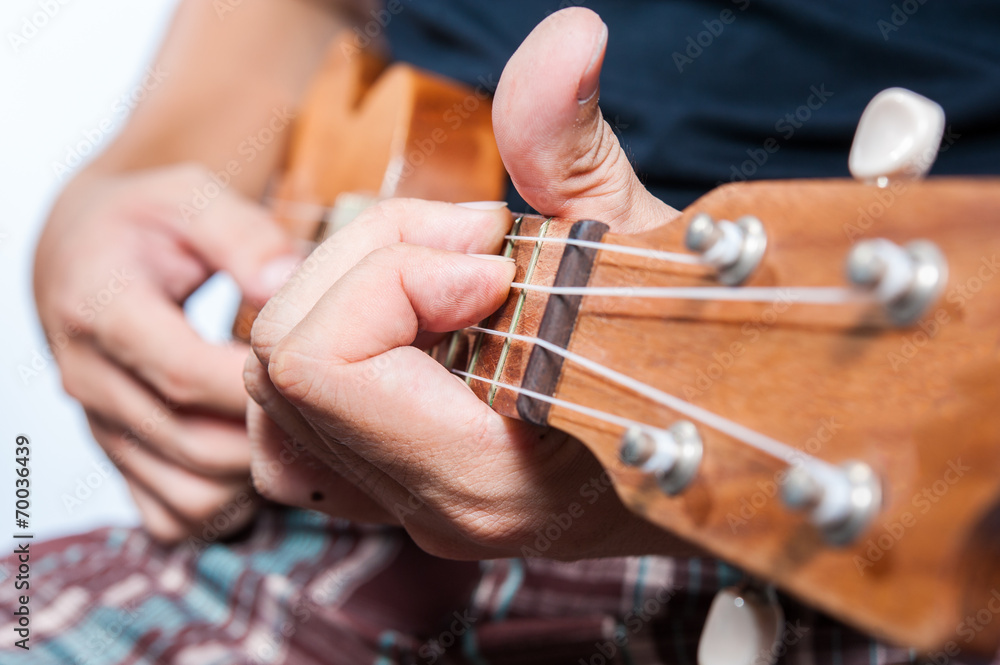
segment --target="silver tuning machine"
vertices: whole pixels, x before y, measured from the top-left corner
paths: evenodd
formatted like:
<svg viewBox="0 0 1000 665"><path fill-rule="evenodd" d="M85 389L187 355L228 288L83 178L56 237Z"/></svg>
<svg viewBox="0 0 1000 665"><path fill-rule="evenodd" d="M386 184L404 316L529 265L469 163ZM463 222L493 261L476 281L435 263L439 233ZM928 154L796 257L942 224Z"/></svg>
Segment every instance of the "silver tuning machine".
<svg viewBox="0 0 1000 665"><path fill-rule="evenodd" d="M847 546L854 542L870 525L882 506L883 497L882 484L872 468L863 462L850 461L822 475L816 475L815 471L801 466L795 466L789 471L781 490L783 503L791 509L808 512L810 520L820 531L828 543L835 546Z"/></svg>
<svg viewBox="0 0 1000 665"><path fill-rule="evenodd" d="M685 245L689 250L699 253L703 262L715 268L722 283L731 286L743 283L760 265L767 246L767 236L762 223L756 217L746 216L739 218L735 223L725 220L716 221L707 213L699 213L693 217L685 235Z"/></svg>
<svg viewBox="0 0 1000 665"><path fill-rule="evenodd" d="M948 281L948 267L944 256L937 246L926 240L914 241L902 247L886 239L877 238L859 242L851 250L847 259L846 269L848 280L856 287L871 292L882 305L891 321L898 326L910 325L918 321L939 298Z"/></svg>
<svg viewBox="0 0 1000 665"><path fill-rule="evenodd" d="M703 442L694 424L688 421L679 421L666 430L635 426L631 427L624 433L620 450L620 458L624 464L654 475L661 490L672 496L679 494L690 485L697 474L703 455Z"/></svg>

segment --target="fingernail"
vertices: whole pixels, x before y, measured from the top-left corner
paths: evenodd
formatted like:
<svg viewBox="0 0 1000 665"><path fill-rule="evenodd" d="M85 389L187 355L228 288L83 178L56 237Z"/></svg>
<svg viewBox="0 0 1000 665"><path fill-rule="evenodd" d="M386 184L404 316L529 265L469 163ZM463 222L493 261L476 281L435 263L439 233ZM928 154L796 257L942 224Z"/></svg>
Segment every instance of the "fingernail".
<svg viewBox="0 0 1000 665"><path fill-rule="evenodd" d="M578 88L577 99L582 104L589 102L596 95L599 89L600 72L601 68L599 63L603 59L608 37L608 30L607 25L602 23L602 32L596 43L590 63L581 78Z"/></svg>
<svg viewBox="0 0 1000 665"><path fill-rule="evenodd" d="M467 202L457 203L458 206L470 209L487 211L498 210L507 206L506 201L478 201L476 202Z"/></svg>
<svg viewBox="0 0 1000 665"><path fill-rule="evenodd" d="M468 254L468 256L473 257L478 259L513 263L515 262L515 258L498 255L486 254Z"/></svg>
<svg viewBox="0 0 1000 665"><path fill-rule="evenodd" d="M274 295L288 280L302 262L302 258L294 255L287 255L271 260L261 269L257 276L258 284L268 298Z"/></svg>

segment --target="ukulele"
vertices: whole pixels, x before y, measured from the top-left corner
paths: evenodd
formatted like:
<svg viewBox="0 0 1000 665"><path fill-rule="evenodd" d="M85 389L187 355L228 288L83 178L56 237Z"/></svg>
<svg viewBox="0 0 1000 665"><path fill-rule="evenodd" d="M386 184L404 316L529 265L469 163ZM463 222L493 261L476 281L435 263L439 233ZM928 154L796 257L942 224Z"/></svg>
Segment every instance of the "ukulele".
<svg viewBox="0 0 1000 665"><path fill-rule="evenodd" d="M846 622L891 641L920 649L994 653L1000 638L1000 331L1000 180L984 178L936 178L881 187L848 180L806 180L722 185L693 204L674 222L636 236L613 234L601 222L518 216L504 252L518 267L508 301L482 325L457 333L433 353L498 413L567 432L584 443L606 469L622 501L643 517ZM353 215L346 192L459 200L498 199L504 174L490 132L488 104L484 101L453 131L445 114L470 102L471 93L397 64L384 71L366 58L346 63L336 49L306 101L275 210L298 237L320 238L319 219L331 205L334 218ZM399 164L438 128L447 136L407 178L397 178ZM290 210L315 209L311 217Z"/></svg>

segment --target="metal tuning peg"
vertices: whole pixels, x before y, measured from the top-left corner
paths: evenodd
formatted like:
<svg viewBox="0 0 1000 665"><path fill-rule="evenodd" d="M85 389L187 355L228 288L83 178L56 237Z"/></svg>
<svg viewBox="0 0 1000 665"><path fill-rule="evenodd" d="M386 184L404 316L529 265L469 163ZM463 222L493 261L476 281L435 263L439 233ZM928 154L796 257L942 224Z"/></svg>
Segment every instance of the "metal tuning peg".
<svg viewBox="0 0 1000 665"><path fill-rule="evenodd" d="M855 286L873 293L895 325L903 326L912 324L919 320L940 296L948 281L948 267L943 253L931 242L922 240L912 242L902 247L884 238L861 241L854 246L848 255L846 269L848 280Z"/></svg>
<svg viewBox="0 0 1000 665"><path fill-rule="evenodd" d="M945 115L942 107L932 100L904 88L891 88L878 93L865 108L858 125L849 157L849 168L853 178L885 188L891 180L910 180L922 178L930 169L937 155L945 127Z"/></svg>
<svg viewBox="0 0 1000 665"><path fill-rule="evenodd" d="M752 216L744 216L734 223L726 220L715 221L711 216L705 213L701 213L694 216L689 225L685 237L685 245L689 250L700 253L703 262L717 269L720 281L727 285L737 285L745 281L760 264L767 246L767 235L760 220Z"/></svg>
<svg viewBox="0 0 1000 665"><path fill-rule="evenodd" d="M620 450L620 458L624 464L654 475L660 488L668 495L676 495L683 491L696 476L703 454L703 443L695 426L690 421L679 421L667 430L633 426L624 433Z"/></svg>
<svg viewBox="0 0 1000 665"><path fill-rule="evenodd" d="M871 467L864 463L855 461L846 463L838 467L817 467L795 466L790 469L781 490L783 502L791 509L807 511L811 522L822 532L828 543L837 546L846 546L855 541L859 535L865 531L882 506L882 489L881 482Z"/></svg>
<svg viewBox="0 0 1000 665"><path fill-rule="evenodd" d="M746 583L739 586L726 588L719 591L713 600L699 641L697 657L698 665L771 665L782 655L787 647L783 643L785 628L784 614L773 587Z"/></svg>

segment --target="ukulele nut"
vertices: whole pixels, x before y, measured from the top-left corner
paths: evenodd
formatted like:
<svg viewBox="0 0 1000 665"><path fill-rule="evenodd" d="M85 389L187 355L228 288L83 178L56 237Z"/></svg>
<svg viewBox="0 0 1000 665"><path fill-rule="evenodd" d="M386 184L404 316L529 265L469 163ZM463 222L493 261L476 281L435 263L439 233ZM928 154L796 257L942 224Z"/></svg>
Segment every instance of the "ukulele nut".
<svg viewBox="0 0 1000 665"><path fill-rule="evenodd" d="M947 282L948 266L943 254L934 243L923 240L914 241L902 247L888 240L879 238L862 241L856 244L849 253L846 266L848 280L857 287L870 291L883 304L886 314L895 326L907 326L917 322L940 296Z"/></svg>
<svg viewBox="0 0 1000 665"><path fill-rule="evenodd" d="M747 280L760 264L767 246L767 237L762 223L756 217L748 216L740 217L735 223L725 220L716 221L707 213L699 213L693 217L685 235L685 245L689 250L700 253L703 262L717 269L720 282L731 286L740 284Z"/></svg>
<svg viewBox="0 0 1000 665"><path fill-rule="evenodd" d="M667 430L663 430L636 426L631 427L624 433L620 450L620 457L623 463L630 467L637 468L656 477L660 489L672 496L679 494L688 486L697 474L703 454L703 443L695 425L688 421L679 421Z"/></svg>

